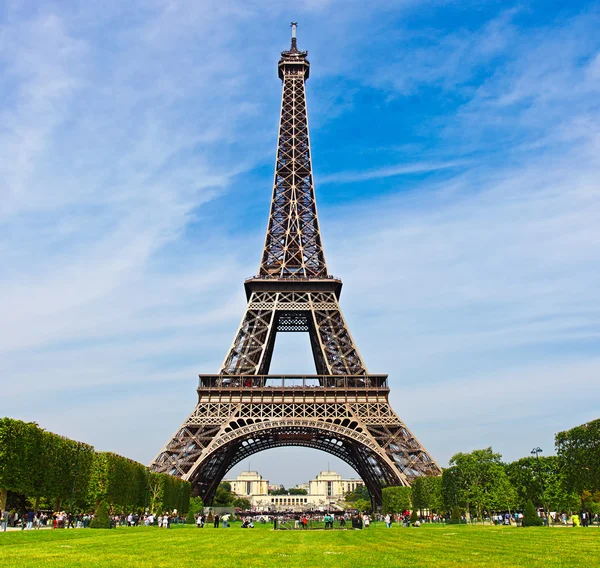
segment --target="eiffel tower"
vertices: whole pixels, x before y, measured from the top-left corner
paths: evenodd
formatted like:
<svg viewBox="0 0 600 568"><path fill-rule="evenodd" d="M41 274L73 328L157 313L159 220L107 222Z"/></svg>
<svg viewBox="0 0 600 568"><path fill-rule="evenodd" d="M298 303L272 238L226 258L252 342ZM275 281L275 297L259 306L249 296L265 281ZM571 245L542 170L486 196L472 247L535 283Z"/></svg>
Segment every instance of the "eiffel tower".
<svg viewBox="0 0 600 568"><path fill-rule="evenodd" d="M276 166L269 221L258 275L244 282L248 305L235 337L218 375L200 375L197 406L151 464L153 470L179 476L191 482L196 495L211 503L219 482L231 467L259 451L284 446L302 446L322 450L343 459L360 475L370 492L374 505L381 504L382 488L391 485L409 485L416 476L441 474L440 468L392 409L388 401L389 389L387 375L370 374L352 338L338 302L343 282L328 273L320 232L314 190L305 91L310 68L308 52L297 49L296 23L292 23L291 49L281 52L277 70L283 86ZM269 370L277 332L308 332L317 375L270 375Z"/></svg>

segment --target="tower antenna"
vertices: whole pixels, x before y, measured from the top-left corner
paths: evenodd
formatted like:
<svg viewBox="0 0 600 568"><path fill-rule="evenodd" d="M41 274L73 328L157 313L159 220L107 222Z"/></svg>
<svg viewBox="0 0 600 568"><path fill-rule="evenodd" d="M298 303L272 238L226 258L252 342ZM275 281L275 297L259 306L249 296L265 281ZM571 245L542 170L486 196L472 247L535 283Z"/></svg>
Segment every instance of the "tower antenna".
<svg viewBox="0 0 600 568"><path fill-rule="evenodd" d="M292 33L291 40L291 49L296 51L297 47L297 41L296 36L297 26L297 22L291 22Z"/></svg>

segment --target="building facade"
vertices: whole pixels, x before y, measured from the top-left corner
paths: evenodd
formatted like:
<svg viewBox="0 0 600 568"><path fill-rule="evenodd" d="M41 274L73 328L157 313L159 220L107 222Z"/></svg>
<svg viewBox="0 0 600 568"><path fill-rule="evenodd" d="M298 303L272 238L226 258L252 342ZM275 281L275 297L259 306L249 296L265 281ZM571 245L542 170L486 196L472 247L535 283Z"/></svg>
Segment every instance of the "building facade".
<svg viewBox="0 0 600 568"><path fill-rule="evenodd" d="M250 500L252 510L259 512L282 511L289 511L298 512L310 510L342 510L345 494L364 484L362 480L357 478L344 478L338 473L331 471L323 471L307 483L299 484L294 488L307 490L307 495L269 495L269 489L280 487L276 485L271 485L257 472L243 472L234 479L225 479L231 486L232 492L240 497L244 497Z"/></svg>
<svg viewBox="0 0 600 568"><path fill-rule="evenodd" d="M262 476L258 472L252 471L247 471L239 474L236 479L223 480L231 484L231 491L239 497L245 497L250 499L255 496L268 496L269 484L267 480L263 480Z"/></svg>

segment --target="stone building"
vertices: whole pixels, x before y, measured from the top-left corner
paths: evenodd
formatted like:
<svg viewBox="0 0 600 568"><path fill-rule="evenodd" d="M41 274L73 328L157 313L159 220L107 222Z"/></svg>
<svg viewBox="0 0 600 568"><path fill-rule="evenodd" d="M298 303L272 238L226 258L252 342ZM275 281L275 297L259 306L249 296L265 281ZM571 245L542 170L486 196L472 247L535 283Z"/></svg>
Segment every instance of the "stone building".
<svg viewBox="0 0 600 568"><path fill-rule="evenodd" d="M231 491L240 497L245 497L250 499L255 496L268 496L269 482L263 479L259 473L254 471L247 471L239 474L236 479L223 480L231 484Z"/></svg>
<svg viewBox="0 0 600 568"><path fill-rule="evenodd" d="M272 511L290 511L299 512L307 510L343 510L344 494L365 483L359 478L344 478L338 473L331 471L323 471L307 483L299 484L295 488L307 490L307 495L269 495L269 490L272 486L257 472L243 472L234 479L223 480L231 484L232 492L241 497L249 498L252 510L265 512Z"/></svg>

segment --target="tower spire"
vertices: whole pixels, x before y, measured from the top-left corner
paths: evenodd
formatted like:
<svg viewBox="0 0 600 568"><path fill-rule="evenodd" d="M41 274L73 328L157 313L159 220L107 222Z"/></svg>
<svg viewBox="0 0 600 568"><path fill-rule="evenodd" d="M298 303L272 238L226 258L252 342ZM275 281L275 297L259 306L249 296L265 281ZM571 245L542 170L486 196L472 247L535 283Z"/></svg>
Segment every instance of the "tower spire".
<svg viewBox="0 0 600 568"><path fill-rule="evenodd" d="M314 191L305 89L305 81L309 76L310 64L307 59L308 51L298 51L296 44L296 22L292 22L292 42L290 50L282 52L278 66L279 76L283 83L283 91L275 172L270 214L264 248L259 270L259 276L289 279L303 279L324 278L328 275L320 232Z"/></svg>

